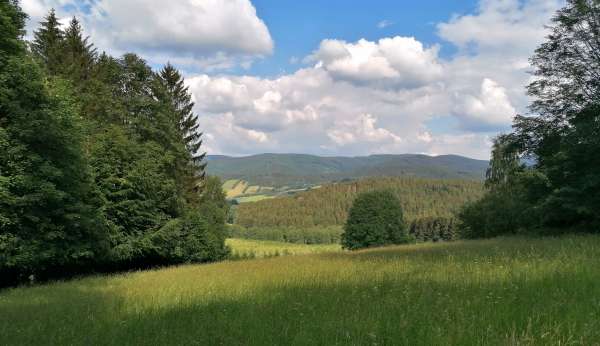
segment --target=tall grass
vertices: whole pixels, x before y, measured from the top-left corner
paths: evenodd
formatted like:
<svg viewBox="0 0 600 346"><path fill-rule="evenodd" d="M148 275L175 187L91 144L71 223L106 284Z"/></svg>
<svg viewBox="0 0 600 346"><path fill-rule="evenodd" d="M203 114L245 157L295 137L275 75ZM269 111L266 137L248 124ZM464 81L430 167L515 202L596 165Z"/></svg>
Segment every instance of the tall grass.
<svg viewBox="0 0 600 346"><path fill-rule="evenodd" d="M257 258L274 257L288 255L311 254L340 251L342 247L338 244L318 244L312 245L288 243L272 241L263 241L244 239L228 238L225 243L232 249L232 259L242 259Z"/></svg>
<svg viewBox="0 0 600 346"><path fill-rule="evenodd" d="M544 239L510 238L433 244L429 243L356 252L339 252L187 266L110 276L102 276L34 287L0 291L0 344L15 345L49 344L132 345L439 345L569 345L598 343L600 337L600 236L570 236Z"/></svg>

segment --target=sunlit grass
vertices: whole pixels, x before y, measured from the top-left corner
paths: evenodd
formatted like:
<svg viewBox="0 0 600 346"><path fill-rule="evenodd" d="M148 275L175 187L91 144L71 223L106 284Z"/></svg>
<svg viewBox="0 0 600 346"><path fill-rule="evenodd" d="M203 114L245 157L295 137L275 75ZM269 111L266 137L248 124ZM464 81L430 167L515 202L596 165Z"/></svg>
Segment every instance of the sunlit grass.
<svg viewBox="0 0 600 346"><path fill-rule="evenodd" d="M231 238L226 240L226 244L231 247L234 258L247 257L269 257L287 255L310 254L340 251L341 249L340 245L336 244L316 244L312 245L288 243L272 241L266 241L243 239L237 239Z"/></svg>
<svg viewBox="0 0 600 346"><path fill-rule="evenodd" d="M340 251L319 254L224 262L207 265L191 265L119 275L94 277L62 283L0 291L0 344L35 345L39 344L140 345L399 345L522 345L594 345L600 337L600 236L571 236L551 239L509 238L436 244L421 244L348 253Z"/></svg>

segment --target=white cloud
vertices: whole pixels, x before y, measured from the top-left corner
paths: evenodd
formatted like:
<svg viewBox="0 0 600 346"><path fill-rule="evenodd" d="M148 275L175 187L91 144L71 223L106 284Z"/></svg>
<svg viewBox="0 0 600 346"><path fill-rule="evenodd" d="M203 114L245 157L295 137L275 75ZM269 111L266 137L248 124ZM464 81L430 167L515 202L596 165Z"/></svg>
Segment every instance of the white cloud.
<svg viewBox="0 0 600 346"><path fill-rule="evenodd" d="M455 16L447 23L439 23L438 28L441 37L461 48L468 48L471 44L477 53L485 53L494 52L504 54L529 54L533 45L538 43L548 34L544 26L548 24L548 20L564 2L563 0L481 0L476 14L472 14L460 16Z"/></svg>
<svg viewBox="0 0 600 346"><path fill-rule="evenodd" d="M509 124L516 113L515 109L511 104L504 88L500 86L493 80L486 78L482 81L479 95L461 95L456 101L456 105L454 112L456 115L463 118L463 127L469 130L473 130L490 128L492 129Z"/></svg>
<svg viewBox="0 0 600 346"><path fill-rule="evenodd" d="M452 57L440 57L438 45L426 45L414 38L398 36L371 41L364 39L353 42L326 38L305 61L312 63L292 73L268 79L254 76L210 75L209 71L221 70L237 66L249 66L257 58L271 53L274 47L268 30L248 0L187 0L166 2L133 0L124 5L116 0L91 1L92 15L85 16L84 24L94 41L115 50L126 48L141 52L153 61L166 61L202 69L202 73L188 75L187 82L192 92L205 136L205 149L212 153L240 155L261 152L299 152L334 155L360 155L376 153L394 153L461 154L478 158L488 158L491 138L499 131L508 129L515 113L524 112L529 101L524 89L530 80L528 58L547 32L544 26L563 0L481 0L476 13L454 16L447 22L436 25L444 45L458 48ZM74 0L24 0L23 6L38 15L51 4L66 4ZM99 31L114 30L109 35ZM292 58L290 64L300 60ZM436 119L452 119L446 122Z"/></svg>
<svg viewBox="0 0 600 346"><path fill-rule="evenodd" d="M253 59L271 54L273 49L273 42L267 27L257 15L255 8L249 0L181 0L173 1L151 0L87 0L83 1L67 0L25 0L23 6L26 12L30 13L34 27L41 18L51 7L55 7L59 15L65 16L76 15L80 18L87 33L92 36L94 43L102 49L117 55L131 50L140 53L151 62L163 63L169 60L190 69L212 70L229 68L239 65L249 67Z"/></svg>
<svg viewBox="0 0 600 346"><path fill-rule="evenodd" d="M377 119L370 114L362 114L355 119L345 120L347 119L335 123L335 126L327 132L327 136L336 144L342 146L349 144L368 142L381 143L381 142L394 144L402 141L402 139L398 136L386 129L376 127Z"/></svg>
<svg viewBox="0 0 600 346"><path fill-rule="evenodd" d="M328 71L334 78L357 83L379 84L385 86L413 87L432 82L442 75L442 67L438 60L438 46L428 48L414 38L397 36L392 38L384 38L376 42L369 41L362 39L354 43L330 39L322 41L319 48L308 59L317 62L317 66Z"/></svg>

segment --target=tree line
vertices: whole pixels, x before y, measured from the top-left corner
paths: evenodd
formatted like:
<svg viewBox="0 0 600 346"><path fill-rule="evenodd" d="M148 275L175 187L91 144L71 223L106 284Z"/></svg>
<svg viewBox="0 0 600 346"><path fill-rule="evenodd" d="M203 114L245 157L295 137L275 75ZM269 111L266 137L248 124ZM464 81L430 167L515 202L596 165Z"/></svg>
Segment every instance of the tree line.
<svg viewBox="0 0 600 346"><path fill-rule="evenodd" d="M282 240L293 239L292 242L312 242L317 241L327 243L340 238L341 227L346 221L353 202L360 193L377 190L390 190L399 198L409 232L419 241L437 240L448 240L457 238L455 215L464 204L478 200L483 195L484 189L482 182L463 180L449 180L406 177L386 177L384 178L370 178L349 182L326 185L320 188L300 193L293 196L270 199L249 203L242 203L236 206L233 221L238 226L233 232L254 239L261 239L268 236L270 240Z"/></svg>
<svg viewBox="0 0 600 346"><path fill-rule="evenodd" d="M564 8L558 11L552 20L546 41L538 47L530 61L533 67L534 80L526 89L532 100L529 114L516 116L512 132L498 136L493 144L491 165L487 173L486 192L481 200L467 205L460 214L462 233L467 237L492 237L498 235L520 233L553 234L569 232L598 232L600 228L600 10L600 2L596 0L569 0Z"/></svg>
<svg viewBox="0 0 600 346"><path fill-rule="evenodd" d="M201 149L202 139L190 94L180 73L170 63L156 73L140 56L129 53L117 58L98 51L85 35L78 20L73 18L66 29L62 29L53 9L34 33L32 43L24 40L26 16L16 0L0 0L0 142L0 284L7 285L30 279L46 279L93 271L110 271L173 263L213 261L226 257L228 249L224 246L226 205L218 179L205 179L205 161Z"/></svg>

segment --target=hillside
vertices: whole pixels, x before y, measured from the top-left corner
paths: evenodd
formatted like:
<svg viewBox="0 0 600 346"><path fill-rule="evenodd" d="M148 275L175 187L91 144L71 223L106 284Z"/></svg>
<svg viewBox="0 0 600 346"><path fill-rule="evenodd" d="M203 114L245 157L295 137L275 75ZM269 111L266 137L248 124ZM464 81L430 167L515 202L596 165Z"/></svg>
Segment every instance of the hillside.
<svg viewBox="0 0 600 346"><path fill-rule="evenodd" d="M513 238L404 246L353 252L336 252L241 261L230 261L206 265L190 265L107 276L99 276L64 282L0 291L0 334L4 345L372 345L595 345L600 339L599 298L600 294L600 236L570 236L541 239Z"/></svg>
<svg viewBox="0 0 600 346"><path fill-rule="evenodd" d="M391 189L399 196L407 221L425 217L451 217L464 203L478 199L483 193L483 184L477 181L440 179L432 179L405 177L388 177L386 178L368 178L351 182L323 185L321 188L299 193L293 196L262 200L252 203L244 203L239 205L236 210L236 223L246 227L256 227L293 226L297 227L339 225L345 222L348 210L357 194L361 192L379 189Z"/></svg>
<svg viewBox="0 0 600 346"><path fill-rule="evenodd" d="M453 155L432 156L411 154L397 155L374 155L363 157L327 157L299 154L260 154L246 157L209 156L207 170L208 174L219 176L224 180L235 179L245 180L251 185L271 186L276 188L285 186L292 187L301 187L347 179L382 176L412 176L428 178L472 179L481 181L489 162Z"/></svg>

